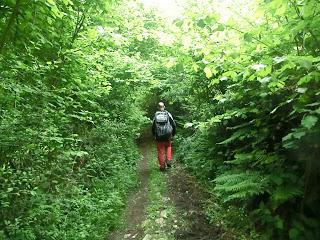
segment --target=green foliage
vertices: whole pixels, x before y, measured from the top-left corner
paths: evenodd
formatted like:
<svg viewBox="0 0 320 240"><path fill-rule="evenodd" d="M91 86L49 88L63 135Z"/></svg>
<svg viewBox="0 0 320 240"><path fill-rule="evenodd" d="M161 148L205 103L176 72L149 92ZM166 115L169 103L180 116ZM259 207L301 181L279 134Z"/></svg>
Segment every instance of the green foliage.
<svg viewBox="0 0 320 240"><path fill-rule="evenodd" d="M233 227L245 228L239 219L247 219L250 227L255 226L266 239L319 239L319 129L320 101L319 82L320 57L319 0L287 1L282 0L260 1L239 0L229 1L189 1L178 19L165 21L154 10L148 11L139 2L101 1L44 0L38 1L10 0L0 3L0 189L0 236L4 239L86 239L99 239L116 226L125 198L126 192L135 185L135 162L139 157L134 141L139 135L139 127L149 121L143 114L151 115L156 102L163 98L176 118L179 126L186 126L179 132L177 157L198 177L207 182L210 189L220 200L222 206L211 208L220 212L229 208L226 222ZM257 234L250 230L252 239Z"/></svg>
<svg viewBox="0 0 320 240"><path fill-rule="evenodd" d="M180 22L175 22L182 42L188 38L192 44L186 46L177 42L175 47L182 51L176 64L182 64L183 68L179 73L184 76L183 83L167 83L169 91L162 95L174 98L184 111L179 111L182 126L185 126L184 139L179 140L178 157L200 179L213 183L212 191L227 206L237 207L242 204L245 213L266 238L293 239L313 239L318 233L316 225L306 225L303 219L307 218L319 223L318 193L319 165L317 158L319 151L319 73L320 33L315 24L319 24L319 1L290 1L275 0L271 1L235 1L228 3L211 3L194 4L195 11L186 10L182 25L188 25L187 36L185 29L179 28ZM294 226L297 222L305 227L298 230ZM244 227L238 224L239 229Z"/></svg>
<svg viewBox="0 0 320 240"><path fill-rule="evenodd" d="M242 199L246 200L252 196L258 195L264 192L266 188L266 179L257 172L229 172L227 171L215 178L215 191L219 192L223 197L225 201L229 201L237 199L241 200Z"/></svg>
<svg viewBox="0 0 320 240"><path fill-rule="evenodd" d="M136 102L144 87L136 82L150 74L148 69L141 71L148 61L141 62L139 56L130 52L129 46L132 39L126 39L125 47L120 48L116 40L118 24L125 26L117 10L120 5L106 1L31 1L17 0L0 3L0 132L0 239L102 239L117 226L124 208L127 193L136 186L136 163L140 158L135 141L139 134L140 127L146 121Z"/></svg>

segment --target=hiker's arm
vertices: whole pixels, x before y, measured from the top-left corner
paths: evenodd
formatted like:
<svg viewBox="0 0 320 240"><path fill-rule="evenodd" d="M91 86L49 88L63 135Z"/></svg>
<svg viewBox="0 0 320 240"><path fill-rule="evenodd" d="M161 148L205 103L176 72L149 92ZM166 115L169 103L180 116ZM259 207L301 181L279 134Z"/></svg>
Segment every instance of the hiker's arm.
<svg viewBox="0 0 320 240"><path fill-rule="evenodd" d="M173 137L176 133L176 124L171 114L169 116L170 123L173 129L172 134Z"/></svg>

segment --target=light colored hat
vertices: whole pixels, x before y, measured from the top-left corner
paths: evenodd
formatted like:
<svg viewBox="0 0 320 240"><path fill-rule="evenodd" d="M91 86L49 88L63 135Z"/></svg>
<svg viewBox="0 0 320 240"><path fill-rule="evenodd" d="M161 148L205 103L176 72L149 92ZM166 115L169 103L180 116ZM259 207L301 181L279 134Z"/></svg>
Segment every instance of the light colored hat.
<svg viewBox="0 0 320 240"><path fill-rule="evenodd" d="M163 110L165 107L165 106L163 102L159 102L158 105L159 109Z"/></svg>

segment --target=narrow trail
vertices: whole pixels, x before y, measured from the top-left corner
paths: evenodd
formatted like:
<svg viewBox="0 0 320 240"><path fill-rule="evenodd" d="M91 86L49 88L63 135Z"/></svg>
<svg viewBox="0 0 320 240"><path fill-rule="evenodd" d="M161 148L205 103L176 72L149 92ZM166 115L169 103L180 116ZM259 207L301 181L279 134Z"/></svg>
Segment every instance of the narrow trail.
<svg viewBox="0 0 320 240"><path fill-rule="evenodd" d="M224 235L220 229L213 225L209 224L205 216L203 205L208 196L198 185L193 177L188 174L178 163L174 162L174 167L163 173L159 171L157 161L155 147L149 138L145 138L139 146L143 156L142 160L139 162L138 169L140 184L137 190L129 198L124 215L124 222L122 228L110 235L108 240L123 240L127 239L148 240L199 240L232 239L231 237Z"/></svg>
<svg viewBox="0 0 320 240"><path fill-rule="evenodd" d="M148 165L149 152L146 143L140 143L139 146L141 153L142 151L143 157L138 165L139 186L135 193L132 194L129 198L125 212L124 217L123 229L121 229L114 233L108 238L111 240L136 239L143 239L143 234L142 223L145 219L145 208L148 202L148 183L150 172Z"/></svg>
<svg viewBox="0 0 320 240"><path fill-rule="evenodd" d="M211 240L220 239L227 240L234 239L221 229L209 223L205 215L204 208L204 204L209 197L208 193L205 193L197 183L194 177L193 177L184 170L180 164L176 164L175 168L170 171L167 178L168 190L169 196L173 201L177 209L178 215L186 221L184 227L179 229L175 232L175 240Z"/></svg>

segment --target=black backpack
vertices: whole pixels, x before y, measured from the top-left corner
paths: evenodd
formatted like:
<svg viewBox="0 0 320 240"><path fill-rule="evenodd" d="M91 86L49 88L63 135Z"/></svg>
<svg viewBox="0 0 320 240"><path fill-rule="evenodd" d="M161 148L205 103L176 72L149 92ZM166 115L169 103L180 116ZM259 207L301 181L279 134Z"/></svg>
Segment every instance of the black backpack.
<svg viewBox="0 0 320 240"><path fill-rule="evenodd" d="M173 129L170 123L170 118L169 114L165 111L158 111L155 113L155 117L156 135L156 139L165 141L169 140L172 134Z"/></svg>

